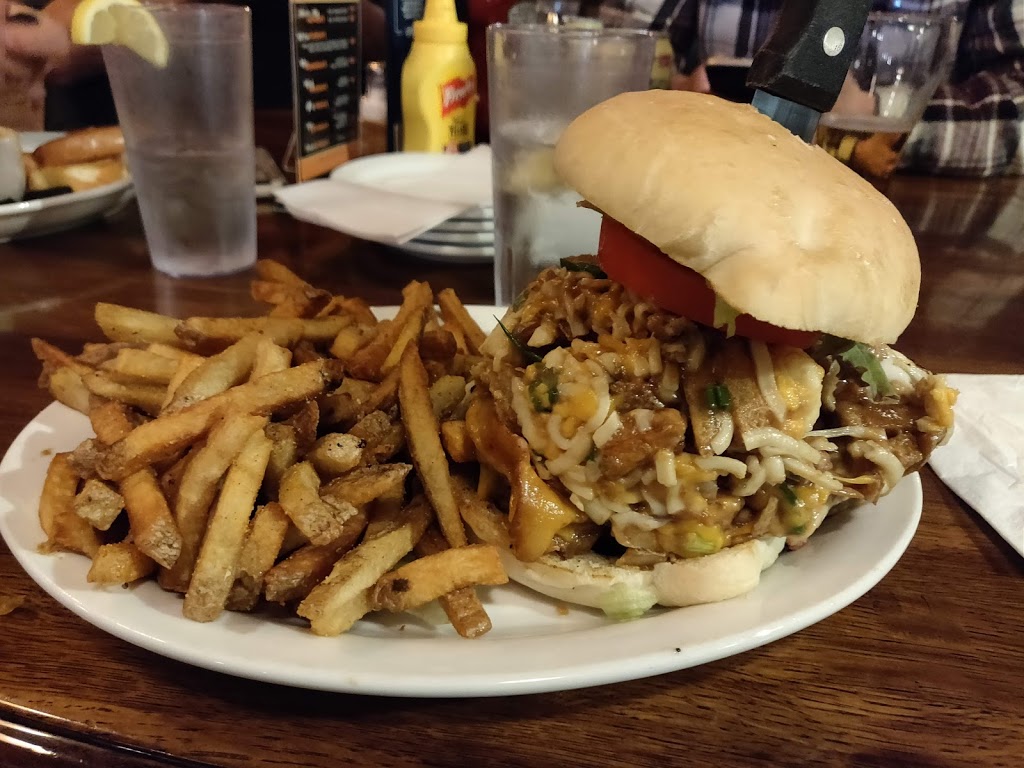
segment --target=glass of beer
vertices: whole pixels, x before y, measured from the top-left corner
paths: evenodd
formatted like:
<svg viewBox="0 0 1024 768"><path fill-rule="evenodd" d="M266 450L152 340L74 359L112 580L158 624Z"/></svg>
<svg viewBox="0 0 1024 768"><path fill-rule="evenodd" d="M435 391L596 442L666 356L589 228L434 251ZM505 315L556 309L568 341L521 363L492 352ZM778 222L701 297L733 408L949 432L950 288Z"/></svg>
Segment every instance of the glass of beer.
<svg viewBox="0 0 1024 768"><path fill-rule="evenodd" d="M833 109L821 117L814 142L871 181L879 183L888 178L898 165L900 153L911 131L921 118L936 89L948 76L952 67L961 27L955 16L905 13L872 13L868 19L842 91Z"/></svg>

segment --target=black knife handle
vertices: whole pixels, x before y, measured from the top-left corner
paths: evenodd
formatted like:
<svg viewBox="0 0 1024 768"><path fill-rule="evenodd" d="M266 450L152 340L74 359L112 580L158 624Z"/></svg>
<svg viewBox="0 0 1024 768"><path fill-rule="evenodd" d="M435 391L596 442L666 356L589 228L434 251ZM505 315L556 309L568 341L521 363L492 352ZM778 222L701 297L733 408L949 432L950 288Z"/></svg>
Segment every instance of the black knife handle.
<svg viewBox="0 0 1024 768"><path fill-rule="evenodd" d="M793 101L823 113L829 111L835 103L859 43L871 5L871 0L785 0L767 40L754 57L747 79L748 87L758 88L785 99Z"/></svg>

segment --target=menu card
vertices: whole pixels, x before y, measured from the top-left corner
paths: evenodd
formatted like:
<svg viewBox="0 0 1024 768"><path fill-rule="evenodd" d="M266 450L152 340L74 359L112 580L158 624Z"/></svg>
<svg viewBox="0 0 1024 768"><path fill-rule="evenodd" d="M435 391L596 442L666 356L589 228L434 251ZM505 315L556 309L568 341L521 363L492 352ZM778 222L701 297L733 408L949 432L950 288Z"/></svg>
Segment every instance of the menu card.
<svg viewBox="0 0 1024 768"><path fill-rule="evenodd" d="M295 129L295 179L300 182L323 175L350 158L358 137L359 123L360 77L359 0L289 0L290 35L293 79L293 106Z"/></svg>

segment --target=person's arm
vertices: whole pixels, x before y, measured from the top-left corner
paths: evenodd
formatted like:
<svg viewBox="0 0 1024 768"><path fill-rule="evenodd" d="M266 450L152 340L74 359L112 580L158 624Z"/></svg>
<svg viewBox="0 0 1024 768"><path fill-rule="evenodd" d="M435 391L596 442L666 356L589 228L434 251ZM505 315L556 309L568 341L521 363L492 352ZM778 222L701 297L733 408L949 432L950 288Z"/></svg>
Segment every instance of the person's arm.
<svg viewBox="0 0 1024 768"><path fill-rule="evenodd" d="M969 6L959 48L954 76L950 83L940 86L920 122L913 130L902 152L901 167L912 170L974 176L1024 174L1024 17L1019 0L978 0Z"/></svg>
<svg viewBox="0 0 1024 768"><path fill-rule="evenodd" d="M664 4L657 16L667 19L667 32L675 54L678 73L689 75L700 63L698 53L698 18L699 0L664 0Z"/></svg>

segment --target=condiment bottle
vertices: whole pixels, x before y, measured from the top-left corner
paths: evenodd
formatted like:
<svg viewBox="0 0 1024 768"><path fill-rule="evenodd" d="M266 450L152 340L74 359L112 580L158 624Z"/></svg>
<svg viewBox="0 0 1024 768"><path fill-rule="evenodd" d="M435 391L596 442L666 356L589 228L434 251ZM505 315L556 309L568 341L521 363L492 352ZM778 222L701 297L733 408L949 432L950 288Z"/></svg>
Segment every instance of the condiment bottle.
<svg viewBox="0 0 1024 768"><path fill-rule="evenodd" d="M467 24L458 21L454 0L427 0L423 18L413 24L413 43L402 69L403 149L409 151L456 153L470 149L475 143L475 117L477 101L476 69L467 44Z"/></svg>

